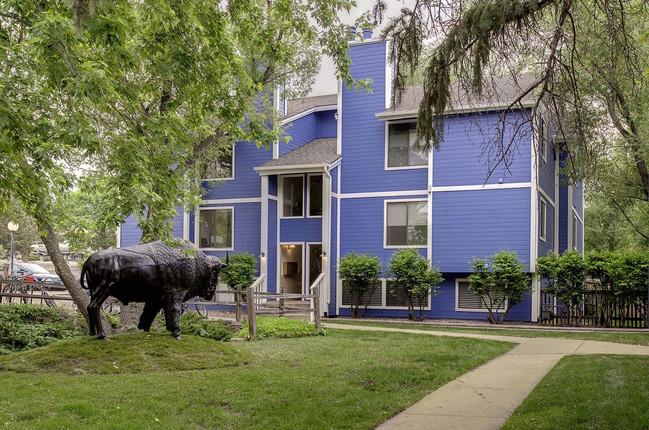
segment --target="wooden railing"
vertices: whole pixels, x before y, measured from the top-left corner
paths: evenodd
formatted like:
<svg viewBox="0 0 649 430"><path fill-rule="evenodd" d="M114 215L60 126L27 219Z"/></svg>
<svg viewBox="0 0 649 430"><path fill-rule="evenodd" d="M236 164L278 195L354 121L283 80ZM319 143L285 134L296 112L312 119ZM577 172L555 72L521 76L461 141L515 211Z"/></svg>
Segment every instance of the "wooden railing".
<svg viewBox="0 0 649 430"><path fill-rule="evenodd" d="M248 307L248 317L249 331L251 339L256 339L257 335L257 330L256 317L259 315L265 315L282 316L287 314L296 315L309 315L311 321L315 321L316 329L321 329L320 304L320 285L324 278L324 274L320 274L319 276L309 288L310 294L281 293L259 291L254 284L247 288L246 292ZM285 299L300 300L309 300L309 307L292 304L287 305Z"/></svg>

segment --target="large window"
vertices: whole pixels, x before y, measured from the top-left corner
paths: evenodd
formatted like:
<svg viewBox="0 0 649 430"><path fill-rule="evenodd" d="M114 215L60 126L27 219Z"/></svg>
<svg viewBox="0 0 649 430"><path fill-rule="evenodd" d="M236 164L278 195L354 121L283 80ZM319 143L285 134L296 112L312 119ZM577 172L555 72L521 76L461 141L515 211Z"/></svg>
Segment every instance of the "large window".
<svg viewBox="0 0 649 430"><path fill-rule="evenodd" d="M200 216L199 227L199 238L198 243L200 248L207 248L228 250L233 249L233 208L221 208L217 209L201 209L199 212Z"/></svg>
<svg viewBox="0 0 649 430"><path fill-rule="evenodd" d="M301 174L300 176L291 176L283 178L283 186L282 190L283 194L283 217L303 217L304 191L304 178Z"/></svg>
<svg viewBox="0 0 649 430"><path fill-rule="evenodd" d="M211 161L206 164L206 168L205 179L234 179L234 146L232 149L220 155L216 161Z"/></svg>
<svg viewBox="0 0 649 430"><path fill-rule="evenodd" d="M427 166L428 160L427 153L422 153L415 148L416 138L416 123L402 123L400 124L388 124L388 131L387 156L387 168L393 168L406 167Z"/></svg>
<svg viewBox="0 0 649 430"><path fill-rule="evenodd" d="M386 223L385 242L386 246L425 246L427 243L427 201L390 202L386 202Z"/></svg>
<svg viewBox="0 0 649 430"><path fill-rule="evenodd" d="M540 231L540 240L545 241L546 241L546 215L547 209L546 202L542 199L540 199L539 211Z"/></svg>
<svg viewBox="0 0 649 430"><path fill-rule="evenodd" d="M322 200L323 184L323 175L308 175L308 217L317 217L322 216L322 206L323 198Z"/></svg>

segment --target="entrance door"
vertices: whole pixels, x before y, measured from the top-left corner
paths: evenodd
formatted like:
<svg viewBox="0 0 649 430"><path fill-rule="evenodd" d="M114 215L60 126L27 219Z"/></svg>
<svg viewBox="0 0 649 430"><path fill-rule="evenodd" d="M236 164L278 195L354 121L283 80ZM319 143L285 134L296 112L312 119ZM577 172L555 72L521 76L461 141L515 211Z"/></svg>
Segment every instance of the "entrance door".
<svg viewBox="0 0 649 430"><path fill-rule="evenodd" d="M297 294L301 294L303 289L303 248L302 244L284 244L280 246L280 274L279 278L280 284L280 292Z"/></svg>
<svg viewBox="0 0 649 430"><path fill-rule="evenodd" d="M309 272L307 289L310 288L313 283L322 272L322 245L318 243L319 244L308 244L308 256ZM307 291L304 293L309 294L311 291Z"/></svg>

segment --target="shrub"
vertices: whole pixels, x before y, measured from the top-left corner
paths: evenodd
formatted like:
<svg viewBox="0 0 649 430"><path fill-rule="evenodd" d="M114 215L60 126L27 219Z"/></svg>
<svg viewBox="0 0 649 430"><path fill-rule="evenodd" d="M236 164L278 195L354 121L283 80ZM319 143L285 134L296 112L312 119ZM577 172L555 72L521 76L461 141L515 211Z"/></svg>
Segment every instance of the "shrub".
<svg viewBox="0 0 649 430"><path fill-rule="evenodd" d="M443 282L443 278L438 269L434 267L429 267L429 262L414 249L403 249L395 252L390 259L390 273L395 277L394 284L396 288L401 288L405 295L409 313L409 319L415 320L415 306L419 311L419 320L423 320L423 309L429 294L432 296L438 294L439 283Z"/></svg>
<svg viewBox="0 0 649 430"><path fill-rule="evenodd" d="M358 312L364 298L366 297L365 306L360 314L361 318L367 307L376 288L381 268L381 262L377 256L370 254L358 254L354 250L341 258L339 264L338 271L344 287L350 294L350 310L353 318L359 318Z"/></svg>
<svg viewBox="0 0 649 430"><path fill-rule="evenodd" d="M79 318L73 314L62 309L56 309L38 305L14 304L1 304L0 309L0 355L21 351L51 344L57 341L85 335L85 328L78 326Z"/></svg>
<svg viewBox="0 0 649 430"><path fill-rule="evenodd" d="M218 341L222 341L226 342L235 335L231 330L230 331L223 321L211 321L206 317L194 312L184 312L180 318L180 330L181 334L195 336L212 339ZM166 332L163 322L163 327L160 327L159 332Z"/></svg>
<svg viewBox="0 0 649 430"><path fill-rule="evenodd" d="M569 309L569 319L577 313L577 308L581 301L586 287L586 264L583 257L578 251L573 250L571 251L565 251L560 257L551 251L546 257L542 257L537 260L537 271L541 279L546 279L548 283L546 290L556 295L559 300L567 305Z"/></svg>
<svg viewBox="0 0 649 430"><path fill-rule="evenodd" d="M257 317L257 338L260 339L272 337L283 338L293 338L320 335L325 335L324 329L318 330L315 325L298 320L289 319L284 317L275 318L269 317ZM244 320L242 328L237 337L250 338L248 321Z"/></svg>
<svg viewBox="0 0 649 430"><path fill-rule="evenodd" d="M498 324L502 323L513 306L523 300L524 295L531 292L531 285L529 276L524 273L525 266L516 253L508 250L502 250L484 259L474 258L471 263L473 273L469 277L469 288L476 295L480 296L488 311L487 320L493 324Z"/></svg>
<svg viewBox="0 0 649 430"><path fill-rule="evenodd" d="M232 289L236 289L238 285L244 290L252 284L254 275L256 271L257 262L254 256L249 253L238 253L231 256L228 266L224 268L220 273L221 281L227 285ZM242 295L244 301L246 298L245 294Z"/></svg>

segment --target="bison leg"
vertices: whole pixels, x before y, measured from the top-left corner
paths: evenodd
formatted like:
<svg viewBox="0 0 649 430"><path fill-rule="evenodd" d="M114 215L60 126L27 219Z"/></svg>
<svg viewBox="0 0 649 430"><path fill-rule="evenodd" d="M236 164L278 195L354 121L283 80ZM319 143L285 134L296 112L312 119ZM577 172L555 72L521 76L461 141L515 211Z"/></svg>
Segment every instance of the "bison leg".
<svg viewBox="0 0 649 430"><path fill-rule="evenodd" d="M184 293L178 293L170 297L166 297L165 299L164 307L166 324L166 328L171 332L173 337L180 340L180 330L179 326L180 322L181 307L181 303Z"/></svg>
<svg viewBox="0 0 649 430"><path fill-rule="evenodd" d="M98 339L105 339L106 336L101 322L100 315L100 309L102 305L109 295L108 291L107 293L108 288L98 288L92 296L90 303L87 308L89 316L91 327L91 336L93 333L92 326L94 323L94 334L96 334Z"/></svg>
<svg viewBox="0 0 649 430"><path fill-rule="evenodd" d="M162 302L150 302L145 302L144 309L140 317L138 328L146 332L148 332L156 316L160 311L162 307Z"/></svg>

